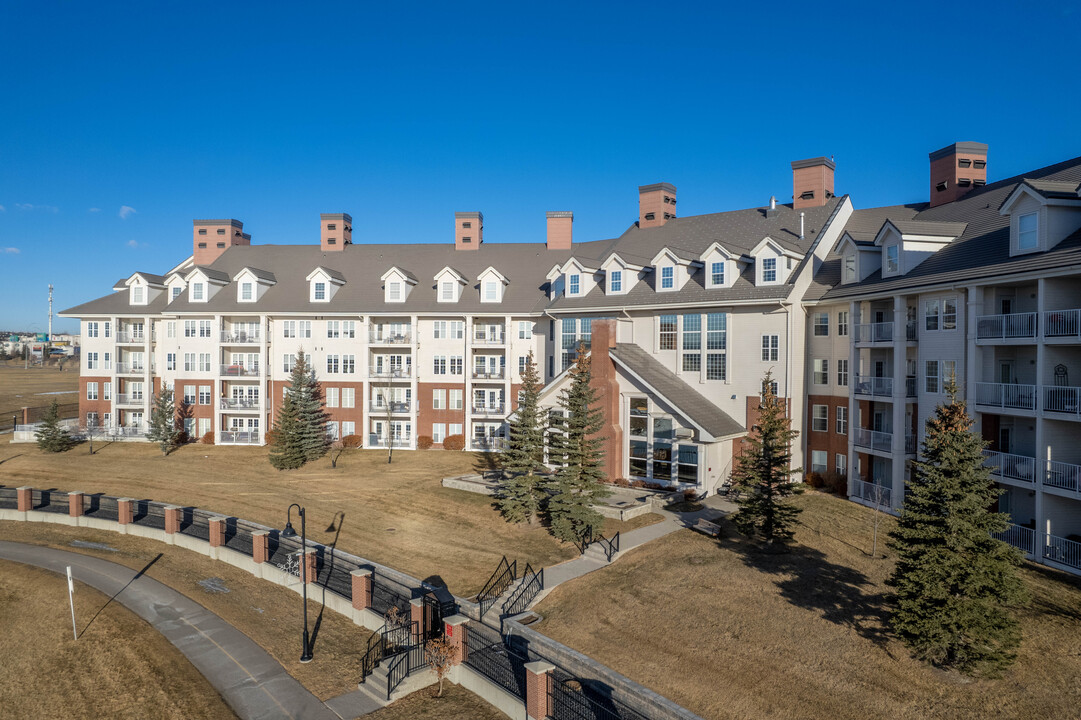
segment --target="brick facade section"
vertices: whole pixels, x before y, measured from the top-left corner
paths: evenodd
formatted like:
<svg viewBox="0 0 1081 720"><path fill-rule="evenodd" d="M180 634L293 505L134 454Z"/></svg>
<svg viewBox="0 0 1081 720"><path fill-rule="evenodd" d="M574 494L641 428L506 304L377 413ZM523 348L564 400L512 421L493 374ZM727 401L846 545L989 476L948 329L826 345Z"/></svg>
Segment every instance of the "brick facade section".
<svg viewBox="0 0 1081 720"><path fill-rule="evenodd" d="M981 151L966 151L954 145L930 154L931 157L948 150L944 155L930 160L930 177L929 200L932 207L952 202L962 197L976 187L975 182L965 187L958 185L958 179L964 178L974 181L986 181L987 174L986 163L983 168L975 168L975 161L986 162L987 156L986 147ZM947 182L946 190L939 191L935 188L940 182ZM969 167L958 167L961 160L969 160Z"/></svg>
<svg viewBox="0 0 1081 720"><path fill-rule="evenodd" d="M807 441L807 456L805 460L805 474L811 473L811 451L827 451L827 472L837 472L836 461L836 454L848 455L848 435L840 435L836 433L837 407L848 407L848 399L842 396L822 395L809 395L807 399L806 418L804 427ZM813 410L815 405L826 405L828 409L827 422L827 430L823 432L813 430ZM851 417L847 427L852 428Z"/></svg>
<svg viewBox="0 0 1081 720"><path fill-rule="evenodd" d="M639 228L662 227L667 221L666 213L672 217L676 217L676 187L666 183L659 183L653 185L639 186ZM651 214L652 220L646 217ZM669 198L669 202L665 202L665 198Z"/></svg>
<svg viewBox="0 0 1081 720"><path fill-rule="evenodd" d="M122 525L133 523L133 508L132 506L133 500L129 498L121 498L117 500L118 510L118 523Z"/></svg>
<svg viewBox="0 0 1081 720"><path fill-rule="evenodd" d="M549 686L551 679L551 673L554 667L551 663L540 661L525 663L526 677L526 709L527 717L536 720L543 720L551 715L552 709L550 701Z"/></svg>
<svg viewBox="0 0 1081 720"><path fill-rule="evenodd" d="M68 494L69 506L69 516L74 517L79 517L83 515L84 505L82 492L74 491Z"/></svg>
<svg viewBox="0 0 1081 720"><path fill-rule="evenodd" d="M333 388L338 390L338 407L324 407L329 420L335 422L352 422L356 425L354 434L362 436L366 435L366 430L363 426L363 417L364 403L370 401L365 392L365 383L361 381L319 381L319 385L325 403L328 389ZM348 408L341 406L342 389L350 388L354 390L354 407ZM282 387L288 387L288 383L281 383ZM279 400L283 391L279 389Z"/></svg>
<svg viewBox="0 0 1081 720"><path fill-rule="evenodd" d="M793 208L797 210L803 208L824 206L834 192L834 169L828 165L826 159L822 158L823 162L807 167L794 167L798 163L793 163ZM813 198L802 199L801 195L807 191L813 191Z"/></svg>
<svg viewBox="0 0 1081 720"><path fill-rule="evenodd" d="M224 518L211 518L209 521L209 543L210 547L220 547L224 545L225 541L225 531L226 523Z"/></svg>
<svg viewBox="0 0 1081 720"><path fill-rule="evenodd" d="M259 564L267 562L270 558L269 543L269 531L256 531L252 533L253 549L253 562Z"/></svg>
<svg viewBox="0 0 1081 720"><path fill-rule="evenodd" d="M572 248L573 212L548 212L546 215L547 221L546 249L551 250L568 250Z"/></svg>
<svg viewBox="0 0 1081 720"><path fill-rule="evenodd" d="M199 387L212 386L211 397L213 402L213 389L218 380L213 378L190 378L178 377L174 384L174 402L176 409L179 427L183 428L183 419L188 418L194 419L194 430L195 436L190 440L200 440L202 436L199 432L200 419L210 419L210 431L214 432L216 428L215 417L217 412L212 404L199 404ZM184 405L184 398L185 386L192 386L195 390L195 403L188 405ZM217 392L221 393L220 385Z"/></svg>
<svg viewBox="0 0 1081 720"><path fill-rule="evenodd" d="M26 512L32 509L32 488L28 486L18 487L16 491L17 501L17 510L20 512Z"/></svg>
<svg viewBox="0 0 1081 720"><path fill-rule="evenodd" d="M604 470L608 480L614 480L622 477L623 429L620 420L620 393L615 365L608 351L615 346L617 338L616 321L612 319L595 320L592 326L591 359L591 385L596 394L597 405L601 410L603 417L601 433L604 438Z"/></svg>
<svg viewBox="0 0 1081 720"><path fill-rule="evenodd" d="M416 436L432 436L432 423L444 423L447 427L446 433L450 434L450 424L457 423L463 425L463 434L467 434L465 404L471 402L471 398L466 396L464 381L456 384L450 383L418 383L417 392L417 415L415 432ZM437 410L433 408L433 392L437 389L446 390L446 399L449 405L449 390L458 388L463 394L463 410Z"/></svg>
<svg viewBox="0 0 1081 720"><path fill-rule="evenodd" d="M305 550L303 558L305 564L306 582L309 583L315 583L317 578L317 554L315 550Z"/></svg>
<svg viewBox="0 0 1081 720"><path fill-rule="evenodd" d="M361 569L351 572L352 605L353 609L362 610L370 607L370 601L372 574L370 570Z"/></svg>
<svg viewBox="0 0 1081 720"><path fill-rule="evenodd" d="M469 619L462 615L454 615L444 619L445 638L451 644L454 649L451 661L452 665L460 664L465 661L468 655L468 627Z"/></svg>
<svg viewBox="0 0 1081 720"><path fill-rule="evenodd" d="M85 376L79 378L79 425L84 424L88 413L94 412L98 413L99 423L103 422L105 413L112 412L112 402L104 400L104 383L112 381L111 377L93 376ZM87 400L87 383L93 383L97 382L98 392L98 400ZM113 417L112 422L116 425L119 421L119 417ZM119 391L114 386L112 390L114 395Z"/></svg>
<svg viewBox="0 0 1081 720"><path fill-rule="evenodd" d="M231 246L250 245L250 235L243 233L243 223L234 219L225 220L193 220L193 246L194 264L205 266L211 264ZM206 234L200 234L200 230L204 230ZM223 231L220 235L219 230Z"/></svg>
<svg viewBox="0 0 1081 720"><path fill-rule="evenodd" d="M166 534L173 534L178 533L180 528L181 508L174 506L168 506L164 509L165 525L164 529Z"/></svg>

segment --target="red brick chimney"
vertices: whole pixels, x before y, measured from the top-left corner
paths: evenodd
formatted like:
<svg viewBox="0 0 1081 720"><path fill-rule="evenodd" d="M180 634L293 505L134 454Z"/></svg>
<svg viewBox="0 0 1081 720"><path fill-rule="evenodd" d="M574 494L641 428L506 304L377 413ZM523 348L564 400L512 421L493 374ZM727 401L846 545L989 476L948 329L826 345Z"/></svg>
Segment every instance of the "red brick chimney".
<svg viewBox="0 0 1081 720"><path fill-rule="evenodd" d="M610 348L616 347L617 337L617 321L611 318L594 320L592 326L590 357L591 371L591 384L596 394L597 405L602 409L603 425L600 433L604 438L605 459L604 464L605 473L609 481L622 477L621 463L618 459L623 457L623 432L619 421L620 415L620 394L615 365L609 354Z"/></svg>
<svg viewBox="0 0 1081 720"><path fill-rule="evenodd" d="M967 141L952 144L929 154L930 166L930 206L934 207L957 200L975 188L986 184L986 166L988 145L983 143Z"/></svg>
<svg viewBox="0 0 1081 720"><path fill-rule="evenodd" d="M819 157L792 162L791 166L793 174L793 208L797 209L824 206L834 195L834 178L835 164L832 160L825 157Z"/></svg>
<svg viewBox="0 0 1081 720"><path fill-rule="evenodd" d="M321 250L326 251L342 251L346 245L352 244L352 220L350 215L345 213L320 214L321 222Z"/></svg>
<svg viewBox="0 0 1081 720"><path fill-rule="evenodd" d="M455 212L455 250L477 250L483 241L483 214L477 210L472 212Z"/></svg>
<svg viewBox="0 0 1081 720"><path fill-rule="evenodd" d="M668 220L676 217L676 187L668 183L661 183L639 186L639 228L662 227Z"/></svg>
<svg viewBox="0 0 1081 720"><path fill-rule="evenodd" d="M235 219L205 220L195 219L193 223L193 252L195 265L210 265L227 249L233 246L250 245L250 235L243 232L243 223Z"/></svg>
<svg viewBox="0 0 1081 720"><path fill-rule="evenodd" d="M572 248L572 237L573 211L548 211L547 216L547 235L546 244L548 250L568 250Z"/></svg>

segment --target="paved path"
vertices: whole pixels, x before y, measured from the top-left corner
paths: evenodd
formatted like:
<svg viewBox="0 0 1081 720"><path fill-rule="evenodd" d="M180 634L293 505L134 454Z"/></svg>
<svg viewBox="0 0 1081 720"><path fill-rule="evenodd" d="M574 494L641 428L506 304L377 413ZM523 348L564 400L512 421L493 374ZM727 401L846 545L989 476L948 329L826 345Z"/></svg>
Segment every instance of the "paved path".
<svg viewBox="0 0 1081 720"><path fill-rule="evenodd" d="M339 714L332 711L285 671L278 662L244 634L201 605L161 583L124 566L86 555L32 545L0 541L0 558L40 567L62 574L69 564L75 579L97 589L134 612L158 630L193 663L242 719L338 720ZM79 608L77 602L76 614L84 623L90 608Z"/></svg>

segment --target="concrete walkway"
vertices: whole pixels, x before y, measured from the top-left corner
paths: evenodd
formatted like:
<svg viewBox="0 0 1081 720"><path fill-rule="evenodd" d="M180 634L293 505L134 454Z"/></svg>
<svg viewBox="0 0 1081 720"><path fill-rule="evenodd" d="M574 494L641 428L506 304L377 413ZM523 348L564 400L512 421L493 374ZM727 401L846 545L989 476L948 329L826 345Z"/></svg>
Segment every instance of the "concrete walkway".
<svg viewBox="0 0 1081 720"><path fill-rule="evenodd" d="M43 568L63 575L70 564L74 578L100 591L147 621L183 653L223 697L241 719L337 720L341 716L327 707L284 670L278 662L244 634L199 604L165 585L122 565L81 554L32 545L0 541L0 558ZM81 628L89 613L99 608L80 607L76 596L76 615Z"/></svg>

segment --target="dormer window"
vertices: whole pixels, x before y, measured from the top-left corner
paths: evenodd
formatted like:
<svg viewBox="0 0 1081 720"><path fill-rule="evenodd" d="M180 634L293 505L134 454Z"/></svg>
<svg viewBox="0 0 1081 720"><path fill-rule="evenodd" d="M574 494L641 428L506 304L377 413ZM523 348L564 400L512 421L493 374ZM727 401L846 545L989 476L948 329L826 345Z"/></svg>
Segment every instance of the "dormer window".
<svg viewBox="0 0 1081 720"><path fill-rule="evenodd" d="M661 268L661 289L674 289L674 284L675 268L672 266L665 266Z"/></svg>
<svg viewBox="0 0 1081 720"><path fill-rule="evenodd" d="M569 276L568 287L569 287L568 294L574 296L580 295L580 274L572 274Z"/></svg>
<svg viewBox="0 0 1081 720"><path fill-rule="evenodd" d="M855 282L857 278L856 273L856 258L855 254L849 254L844 257L843 278L845 282Z"/></svg>
<svg viewBox="0 0 1081 720"><path fill-rule="evenodd" d="M316 282L314 285L314 300L319 301L326 301L326 284L323 282Z"/></svg>
<svg viewBox="0 0 1081 720"><path fill-rule="evenodd" d="M253 299L253 284L249 282L245 282L241 284L240 300L246 302L251 302Z"/></svg>
<svg viewBox="0 0 1081 720"><path fill-rule="evenodd" d="M445 281L441 283L441 300L447 302L454 301L454 283L450 281Z"/></svg>
<svg viewBox="0 0 1081 720"><path fill-rule="evenodd" d="M899 245L890 245L886 247L886 273L891 274L899 272Z"/></svg>
<svg viewBox="0 0 1081 720"><path fill-rule="evenodd" d="M774 283L777 279L777 262L776 258L765 258L763 261L763 283Z"/></svg>
<svg viewBox="0 0 1081 720"><path fill-rule="evenodd" d="M192 286L192 301L203 301L205 298L205 287L203 282L195 282Z"/></svg>
<svg viewBox="0 0 1081 720"><path fill-rule="evenodd" d="M398 302L402 301L402 289L401 282L397 281L392 281L388 283L387 289L388 295L387 300L393 302Z"/></svg>
<svg viewBox="0 0 1081 720"><path fill-rule="evenodd" d="M1017 246L1019 251L1035 250L1038 246L1038 213L1029 213L1018 216L1018 225Z"/></svg>
<svg viewBox="0 0 1081 720"><path fill-rule="evenodd" d="M484 283L484 300L487 302L494 302L498 300L497 291L497 283L493 280L489 280Z"/></svg>
<svg viewBox="0 0 1081 720"><path fill-rule="evenodd" d="M181 293L183 288L179 286L172 287L171 299L175 300Z"/></svg>
<svg viewBox="0 0 1081 720"><path fill-rule="evenodd" d="M609 288L611 292L616 293L622 292L622 271L616 270L610 272L610 284Z"/></svg>
<svg viewBox="0 0 1081 720"><path fill-rule="evenodd" d="M144 288L141 286L132 286L132 303L140 305L144 303Z"/></svg>

